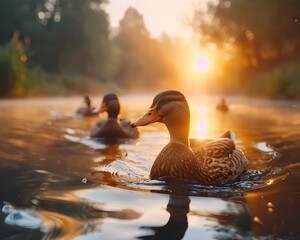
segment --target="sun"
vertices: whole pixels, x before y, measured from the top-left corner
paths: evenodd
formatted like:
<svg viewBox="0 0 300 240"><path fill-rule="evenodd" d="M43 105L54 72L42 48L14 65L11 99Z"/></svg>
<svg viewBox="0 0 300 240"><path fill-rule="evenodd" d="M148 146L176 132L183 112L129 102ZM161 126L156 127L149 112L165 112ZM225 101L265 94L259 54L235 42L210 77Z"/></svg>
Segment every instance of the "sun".
<svg viewBox="0 0 300 240"><path fill-rule="evenodd" d="M198 71L205 71L209 69L210 65L210 60L207 56L199 54L197 55L196 56L194 62L194 69Z"/></svg>

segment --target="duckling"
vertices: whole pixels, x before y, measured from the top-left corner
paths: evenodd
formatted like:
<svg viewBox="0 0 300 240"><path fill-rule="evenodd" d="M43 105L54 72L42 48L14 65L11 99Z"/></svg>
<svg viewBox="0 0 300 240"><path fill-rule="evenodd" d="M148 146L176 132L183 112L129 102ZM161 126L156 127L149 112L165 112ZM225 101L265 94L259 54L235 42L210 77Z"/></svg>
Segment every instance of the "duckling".
<svg viewBox="0 0 300 240"><path fill-rule="evenodd" d="M86 105L86 107L79 108L76 112L76 113L81 115L84 116L94 116L98 114L95 112L95 108L93 107L91 107L91 101L89 96L87 95L85 95L84 98L84 102Z"/></svg>
<svg viewBox="0 0 300 240"><path fill-rule="evenodd" d="M229 138L228 133L221 137L213 140L209 140L197 143L193 140L193 145L191 149L188 138L190 125L190 114L189 107L184 95L180 92L174 90L170 90L159 93L155 98L149 110L144 115L133 122L131 127L144 126L156 122L160 122L166 125L170 136L170 141L161 151L154 162L150 172L150 179L159 179L163 177L170 177L182 179L190 181L194 181L204 185L217 185L226 183L232 181L244 171L247 165L247 160L243 153L235 147L233 140Z"/></svg>
<svg viewBox="0 0 300 240"><path fill-rule="evenodd" d="M120 119L120 121L118 117L120 112L120 105L119 100L116 94L108 94L103 97L103 100L99 110L95 111L98 113L108 112L108 119L99 121L96 124L91 130L90 137L116 138L130 138L135 139L139 137L139 131L130 127L130 122L124 119Z"/></svg>

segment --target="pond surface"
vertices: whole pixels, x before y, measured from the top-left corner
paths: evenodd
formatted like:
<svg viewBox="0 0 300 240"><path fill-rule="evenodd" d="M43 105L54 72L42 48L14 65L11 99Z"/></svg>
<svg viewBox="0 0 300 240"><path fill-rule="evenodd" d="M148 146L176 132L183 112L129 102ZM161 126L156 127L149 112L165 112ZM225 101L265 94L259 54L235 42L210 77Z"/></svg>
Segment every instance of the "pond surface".
<svg viewBox="0 0 300 240"><path fill-rule="evenodd" d="M149 181L149 174L152 164L159 152L168 141L168 134L165 127L160 124L139 128L141 135L138 140L109 145L89 138L89 130L101 118L106 118L105 114L98 117L82 118L73 114L82 103L82 98L64 98L24 100L0 100L0 207L0 239L106 239L286 239L300 239L300 233L300 104L296 102L275 102L230 98L230 112L224 113L215 110L217 99L188 97L192 114L190 138L216 138L228 129L235 131L237 147L244 151L249 160L249 170L233 183L215 187L203 186L195 184L173 183L167 184L161 181ZM146 111L152 102L152 96L120 96L123 109L122 116L132 120ZM93 98L94 103L100 104L101 98Z"/></svg>

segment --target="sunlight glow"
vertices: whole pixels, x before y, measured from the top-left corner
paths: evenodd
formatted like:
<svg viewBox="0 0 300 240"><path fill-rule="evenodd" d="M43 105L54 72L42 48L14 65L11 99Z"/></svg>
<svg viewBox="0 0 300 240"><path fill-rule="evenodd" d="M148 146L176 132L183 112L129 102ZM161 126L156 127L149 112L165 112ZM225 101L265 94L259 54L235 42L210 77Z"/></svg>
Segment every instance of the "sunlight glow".
<svg viewBox="0 0 300 240"><path fill-rule="evenodd" d="M194 68L196 70L201 71L205 71L209 69L210 65L210 60L207 56L203 55L198 55L195 57Z"/></svg>
<svg viewBox="0 0 300 240"><path fill-rule="evenodd" d="M163 33L167 33L170 37L182 36L186 36L191 37L192 33L188 33L190 28L186 23L186 19L193 16L194 12L195 4L199 2L196 0L186 0L188 1L176 0L152 1L130 0L110 0L105 7L105 9L109 16L112 27L118 27L119 21L123 18L124 14L128 7L132 7L135 8L142 14L147 28L150 32L153 37L158 38ZM159 11L163 7L163 8L167 6L168 11Z"/></svg>
<svg viewBox="0 0 300 240"><path fill-rule="evenodd" d="M207 133L207 120L206 116L207 108L206 106L199 106L198 111L199 109L199 117L197 123L197 128L196 130L197 134L197 138L200 139L204 139Z"/></svg>

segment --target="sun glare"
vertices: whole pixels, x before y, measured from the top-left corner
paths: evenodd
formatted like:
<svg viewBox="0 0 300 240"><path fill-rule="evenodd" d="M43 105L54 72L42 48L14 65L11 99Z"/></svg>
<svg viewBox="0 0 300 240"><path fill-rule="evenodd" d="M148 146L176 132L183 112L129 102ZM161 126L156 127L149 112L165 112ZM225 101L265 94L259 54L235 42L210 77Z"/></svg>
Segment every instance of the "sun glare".
<svg viewBox="0 0 300 240"><path fill-rule="evenodd" d="M210 65L210 61L208 57L204 55L198 55L195 57L194 68L195 70L200 71L205 71L209 69Z"/></svg>

